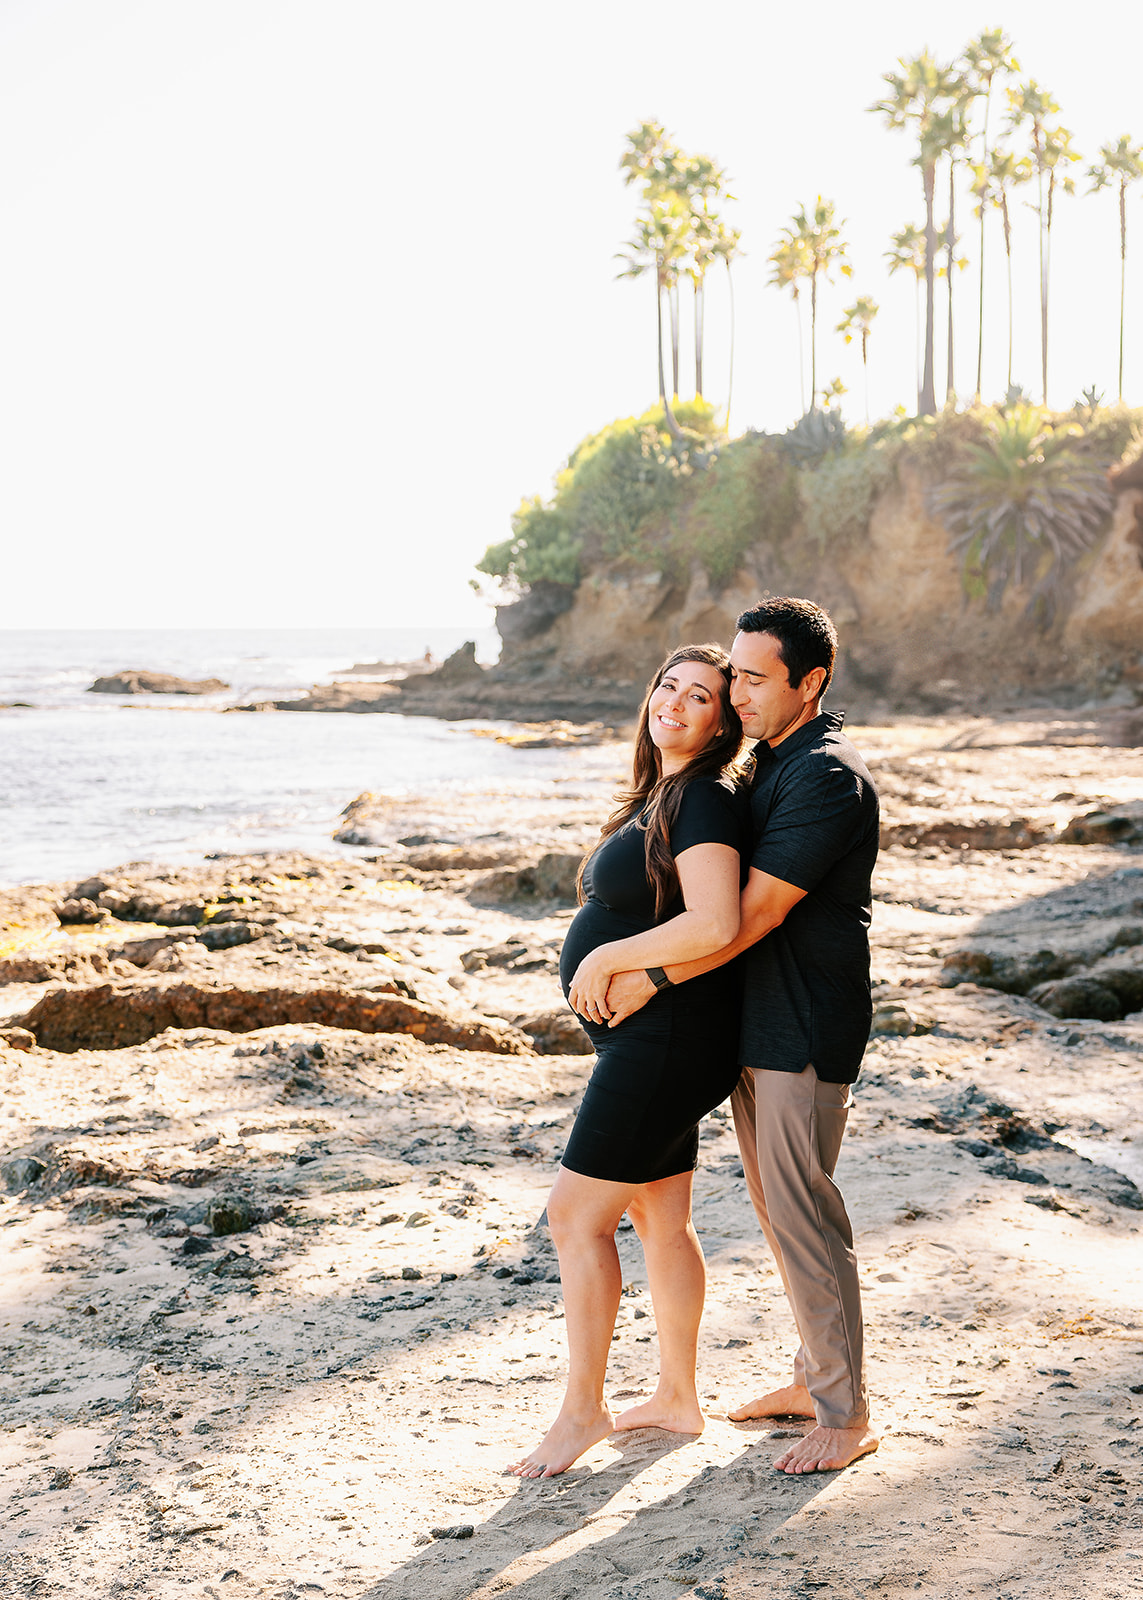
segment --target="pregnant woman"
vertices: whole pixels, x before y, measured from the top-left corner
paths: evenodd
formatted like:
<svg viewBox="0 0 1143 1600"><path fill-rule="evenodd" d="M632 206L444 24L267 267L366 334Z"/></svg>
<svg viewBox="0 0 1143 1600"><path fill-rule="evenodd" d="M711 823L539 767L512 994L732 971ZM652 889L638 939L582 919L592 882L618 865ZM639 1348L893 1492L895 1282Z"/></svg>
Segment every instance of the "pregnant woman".
<svg viewBox="0 0 1143 1600"><path fill-rule="evenodd" d="M737 1081L740 996L733 963L674 987L660 970L666 964L702 957L730 943L738 932L740 887L750 839L748 795L741 791L741 725L729 699L729 659L717 644L675 650L651 682L638 721L632 781L581 873L581 908L568 930L560 961L563 989L594 1044L598 1057L549 1198L548 1220L559 1255L569 1353L569 1380L559 1415L535 1451L509 1469L521 1477L546 1477L565 1471L583 1452L617 1428L655 1427L698 1435L705 1425L696 1390L696 1348L705 1290L705 1265L690 1214L700 1118L730 1095ZM614 1232L627 1211L643 1246L660 1344L660 1377L653 1399L613 1419L602 1394L622 1282ZM639 1012L611 1030L606 995L613 973L646 967L660 992Z"/></svg>

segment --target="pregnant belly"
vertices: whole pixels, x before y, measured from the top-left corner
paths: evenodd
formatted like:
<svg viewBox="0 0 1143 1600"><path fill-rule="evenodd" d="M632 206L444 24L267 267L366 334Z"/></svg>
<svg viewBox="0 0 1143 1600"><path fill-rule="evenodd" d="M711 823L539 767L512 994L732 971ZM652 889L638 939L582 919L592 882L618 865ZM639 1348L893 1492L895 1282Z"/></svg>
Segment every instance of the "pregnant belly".
<svg viewBox="0 0 1143 1600"><path fill-rule="evenodd" d="M577 968L585 956L600 945L643 932L650 924L634 919L623 917L598 901L589 900L580 909L568 929L560 956L560 978L565 997Z"/></svg>

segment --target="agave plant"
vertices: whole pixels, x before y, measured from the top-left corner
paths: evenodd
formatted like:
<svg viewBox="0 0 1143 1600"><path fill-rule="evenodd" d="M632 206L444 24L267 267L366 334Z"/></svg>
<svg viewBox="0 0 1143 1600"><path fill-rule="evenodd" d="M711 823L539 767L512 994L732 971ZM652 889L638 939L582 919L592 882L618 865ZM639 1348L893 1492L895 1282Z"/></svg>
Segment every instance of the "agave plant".
<svg viewBox="0 0 1143 1600"><path fill-rule="evenodd" d="M944 484L929 492L929 506L949 531L950 549L960 560L968 592L985 593L995 604L1009 584L1030 584L1029 610L1040 608L1046 620L1054 610L1061 586L1076 559L1093 544L1112 509L1112 498L1102 467L1072 447L1080 430L1073 426L1051 428L1043 411L1025 403L988 422L985 442L967 447L965 461Z"/></svg>
<svg viewBox="0 0 1143 1600"><path fill-rule="evenodd" d="M818 465L830 452L841 449L845 442L846 430L840 412L833 408L823 410L815 408L806 413L781 438L782 445L796 465L812 468Z"/></svg>

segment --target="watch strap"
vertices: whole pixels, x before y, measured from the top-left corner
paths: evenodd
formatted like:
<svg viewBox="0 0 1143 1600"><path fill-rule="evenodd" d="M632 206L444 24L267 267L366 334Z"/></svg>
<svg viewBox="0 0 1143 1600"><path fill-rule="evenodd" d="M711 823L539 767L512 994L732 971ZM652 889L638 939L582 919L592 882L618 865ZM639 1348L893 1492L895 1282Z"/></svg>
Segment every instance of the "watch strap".
<svg viewBox="0 0 1143 1600"><path fill-rule="evenodd" d="M645 971L659 993L673 985L662 967L647 967Z"/></svg>

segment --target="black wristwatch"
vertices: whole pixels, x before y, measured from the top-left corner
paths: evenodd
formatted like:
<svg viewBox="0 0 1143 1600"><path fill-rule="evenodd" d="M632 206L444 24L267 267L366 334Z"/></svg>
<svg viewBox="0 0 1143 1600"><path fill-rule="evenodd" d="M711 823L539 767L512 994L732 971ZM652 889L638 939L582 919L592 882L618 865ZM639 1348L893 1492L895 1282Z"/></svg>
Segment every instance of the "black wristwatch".
<svg viewBox="0 0 1143 1600"><path fill-rule="evenodd" d="M660 992L672 986L672 982L667 976L663 968L659 967L650 967L645 969L647 975L654 985L656 990Z"/></svg>

